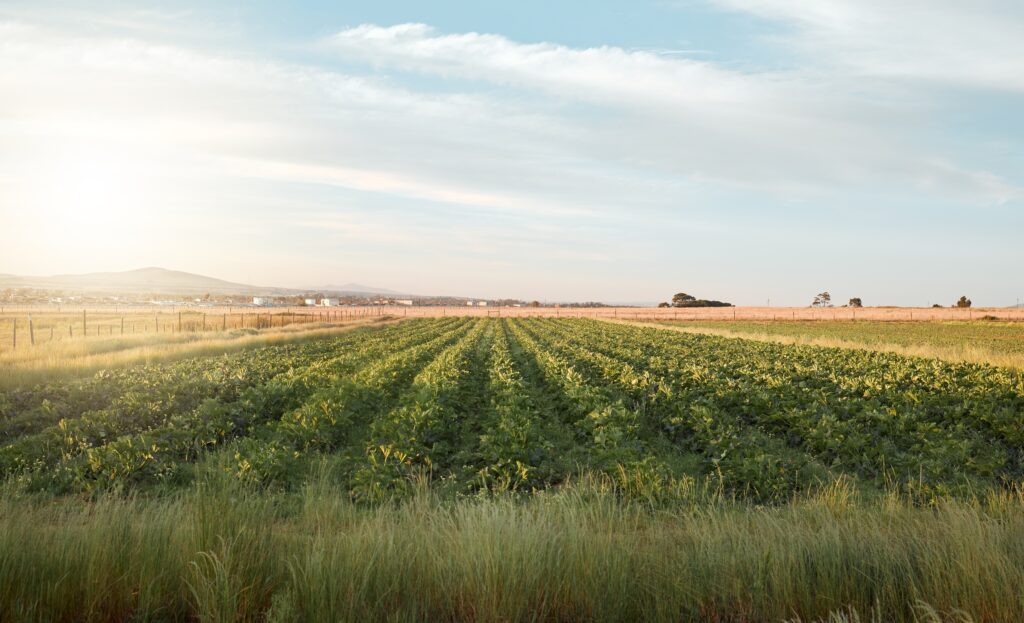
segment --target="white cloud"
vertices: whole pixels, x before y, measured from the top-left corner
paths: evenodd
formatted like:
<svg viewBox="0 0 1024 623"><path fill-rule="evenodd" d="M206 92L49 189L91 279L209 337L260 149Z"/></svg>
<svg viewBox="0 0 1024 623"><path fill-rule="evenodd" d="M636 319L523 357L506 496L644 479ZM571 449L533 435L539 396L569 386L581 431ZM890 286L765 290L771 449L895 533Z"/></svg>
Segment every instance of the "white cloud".
<svg viewBox="0 0 1024 623"><path fill-rule="evenodd" d="M1024 93L1024 6L1018 0L710 0L716 5L789 24L795 31L781 36L781 40L803 53L815 64L825 63L860 75L926 81L940 84Z"/></svg>
<svg viewBox="0 0 1024 623"><path fill-rule="evenodd" d="M827 79L809 72L742 73L712 63L611 47L577 49L549 43L521 44L498 35L473 33L441 34L421 23L385 27L366 25L338 32L324 44L349 59L358 59L386 69L395 68L535 93L551 101L597 107L611 114L594 122L588 132L568 147L599 157L601 161L702 181L789 195L882 186L922 190L1000 203L1020 191L991 172L973 170L916 145L912 99L873 91L871 86Z"/></svg>

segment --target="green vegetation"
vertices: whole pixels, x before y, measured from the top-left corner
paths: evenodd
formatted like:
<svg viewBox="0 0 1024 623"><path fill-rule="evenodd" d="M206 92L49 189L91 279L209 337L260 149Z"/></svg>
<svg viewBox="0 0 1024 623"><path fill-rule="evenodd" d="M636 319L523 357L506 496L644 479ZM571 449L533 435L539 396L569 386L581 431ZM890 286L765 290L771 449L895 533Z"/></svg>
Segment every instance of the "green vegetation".
<svg viewBox="0 0 1024 623"><path fill-rule="evenodd" d="M787 338L791 342L832 346L847 346L889 350L920 356L1024 368L1024 323L991 321L953 322L834 321L828 320L788 321L665 321L665 325L712 332L721 335L732 334L740 337Z"/></svg>
<svg viewBox="0 0 1024 623"><path fill-rule="evenodd" d="M963 614L980 621L1024 618L1024 501L1018 483L1024 481L1024 374L1014 369L905 357L887 353L738 340L587 320L443 318L361 328L319 339L105 372L86 379L15 388L0 395L0 472L6 480L0 511L0 620L726 620L938 620Z"/></svg>

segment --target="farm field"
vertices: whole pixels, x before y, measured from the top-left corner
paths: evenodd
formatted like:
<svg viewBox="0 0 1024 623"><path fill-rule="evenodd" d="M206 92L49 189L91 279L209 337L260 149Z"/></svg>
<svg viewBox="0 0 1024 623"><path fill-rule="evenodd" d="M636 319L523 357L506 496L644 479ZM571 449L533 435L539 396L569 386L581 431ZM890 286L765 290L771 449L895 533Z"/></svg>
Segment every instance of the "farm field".
<svg viewBox="0 0 1024 623"><path fill-rule="evenodd" d="M327 612L351 620L534 620L942 620L961 615L980 622L1024 619L1024 425L1024 374L1018 369L908 357L890 353L735 339L584 319L446 318L375 324L306 340L106 370L86 378L14 385L0 392L0 471L5 481L0 513L0 620L309 620Z"/></svg>
<svg viewBox="0 0 1024 623"><path fill-rule="evenodd" d="M727 321L659 321L666 325L718 335L766 339L789 343L862 348L892 351L910 355L1024 368L1024 323L991 321L925 321L903 322L879 321L836 321L822 320L800 321L743 321L735 322Z"/></svg>

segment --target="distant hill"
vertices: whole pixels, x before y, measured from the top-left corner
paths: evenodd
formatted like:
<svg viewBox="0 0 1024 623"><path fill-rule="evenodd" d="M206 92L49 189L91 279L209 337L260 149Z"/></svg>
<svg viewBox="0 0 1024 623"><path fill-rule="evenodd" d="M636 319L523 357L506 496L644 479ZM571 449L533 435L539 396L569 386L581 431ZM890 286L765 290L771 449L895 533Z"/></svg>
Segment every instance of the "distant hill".
<svg viewBox="0 0 1024 623"><path fill-rule="evenodd" d="M30 288L76 292L86 292L196 295L209 293L215 295L259 295L272 296L295 295L310 292L320 292L338 295L363 295L374 294L395 296L400 293L391 290L352 283L311 288L291 288L242 284L197 274L154 267L148 267L124 272L102 272L83 274L67 274L47 276L23 276L0 274L0 288Z"/></svg>
<svg viewBox="0 0 1024 623"><path fill-rule="evenodd" d="M82 274L67 274L47 276L26 276L0 275L0 288L33 288L58 290L132 293L217 294L267 294L286 291L286 289L236 283L196 274L153 267L149 267L122 272L102 272Z"/></svg>

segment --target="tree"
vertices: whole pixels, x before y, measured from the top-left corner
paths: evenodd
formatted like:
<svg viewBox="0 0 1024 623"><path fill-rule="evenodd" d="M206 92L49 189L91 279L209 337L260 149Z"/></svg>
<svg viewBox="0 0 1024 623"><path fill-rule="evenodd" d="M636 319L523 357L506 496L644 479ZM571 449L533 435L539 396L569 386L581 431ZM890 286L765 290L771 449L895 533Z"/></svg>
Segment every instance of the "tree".
<svg viewBox="0 0 1024 623"><path fill-rule="evenodd" d="M831 306L831 296L829 292L825 291L816 295L812 303L812 307L827 307Z"/></svg>
<svg viewBox="0 0 1024 623"><path fill-rule="evenodd" d="M970 308L972 305L972 301L965 296L961 296L955 305L956 307L961 308Z"/></svg>
<svg viewBox="0 0 1024 623"><path fill-rule="evenodd" d="M528 306L531 307L540 307L540 302L535 300L533 301L531 301Z"/></svg>
<svg viewBox="0 0 1024 623"><path fill-rule="evenodd" d="M848 305L850 307L859 308L863 307L862 300L858 297L854 297L849 300Z"/></svg>
<svg viewBox="0 0 1024 623"><path fill-rule="evenodd" d="M662 302L658 304L658 308L667 308L671 307L669 303L667 302Z"/></svg>
<svg viewBox="0 0 1024 623"><path fill-rule="evenodd" d="M687 306L687 304L695 302L696 298L692 296L685 293L678 293L673 296L672 301L673 306L678 307L683 307Z"/></svg>

